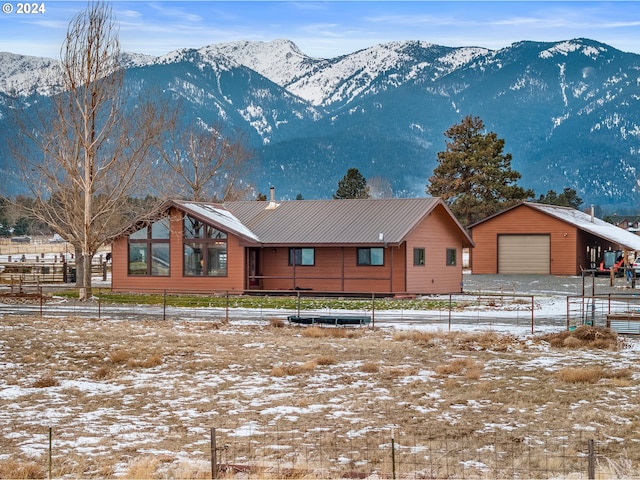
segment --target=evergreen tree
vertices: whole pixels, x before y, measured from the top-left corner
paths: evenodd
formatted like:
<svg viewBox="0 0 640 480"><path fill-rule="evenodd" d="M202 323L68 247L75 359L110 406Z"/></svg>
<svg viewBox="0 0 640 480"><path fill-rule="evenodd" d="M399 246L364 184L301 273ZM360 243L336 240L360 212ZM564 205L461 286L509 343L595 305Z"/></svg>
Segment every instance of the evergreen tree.
<svg viewBox="0 0 640 480"><path fill-rule="evenodd" d="M511 168L511 154L503 154L504 140L499 138L494 132L485 133L484 124L479 117L466 116L460 124L453 125L445 132L445 136L451 140L446 145L446 150L437 154L438 162L426 190L429 195L441 197L464 226L474 223L503 209L534 196L534 192L514 185L516 181L521 177L520 173Z"/></svg>
<svg viewBox="0 0 640 480"><path fill-rule="evenodd" d="M581 198L577 196L576 190L569 188L564 188L563 192L558 195L554 190L550 190L545 194L540 196L537 201L538 203L570 207L576 209L578 209L583 202Z"/></svg>
<svg viewBox="0 0 640 480"><path fill-rule="evenodd" d="M357 168L349 168L346 174L338 183L338 188L336 192L333 196L334 199L361 199L370 197L366 179L359 171Z"/></svg>

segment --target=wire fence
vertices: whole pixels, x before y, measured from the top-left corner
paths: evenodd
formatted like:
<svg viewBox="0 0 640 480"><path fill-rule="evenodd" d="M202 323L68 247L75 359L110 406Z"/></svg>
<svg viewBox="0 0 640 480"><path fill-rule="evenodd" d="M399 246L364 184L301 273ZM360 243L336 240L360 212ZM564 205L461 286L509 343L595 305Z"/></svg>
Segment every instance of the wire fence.
<svg viewBox="0 0 640 480"><path fill-rule="evenodd" d="M209 446L211 478L241 478L250 479L273 478L327 478L452 479L555 478L590 479L615 477L615 463L598 451L607 444L596 431L564 430L524 431L508 428L475 430L453 426L437 427L417 425L406 428L397 426L351 432L346 435L338 435L329 428L304 431L297 429L281 429L276 425L264 430L254 424L253 428L211 428ZM54 430L49 427L48 452L41 458L46 459L49 478L55 477L60 462L64 463L64 457L57 454L57 442ZM196 478L208 478L208 472L200 472Z"/></svg>
<svg viewBox="0 0 640 480"><path fill-rule="evenodd" d="M469 293L442 295L419 295L391 297L387 294L364 293L356 297L341 297L335 294L326 295L284 291L242 293L223 291L176 294L163 290L123 294L113 294L109 288L94 288L92 301L79 301L75 288L58 291L35 286L24 286L19 290L6 295L0 305L0 314L30 314L42 316L87 316L95 318L170 319L229 321L251 320L266 321L296 317L310 317L337 318L347 323L351 318L366 319L358 324L372 326L382 322L401 322L407 325L430 325L450 331L454 325L479 325L497 328L520 329L525 333L535 333L548 326L565 327L566 321L563 315L543 314L539 312L539 303L534 295Z"/></svg>
<svg viewBox="0 0 640 480"><path fill-rule="evenodd" d="M242 471L257 478L266 471L278 478L420 478L547 478L570 475L574 478L596 478L598 459L594 432L572 431L533 431L519 432L499 429L474 431L453 427L439 428L417 426L409 429L383 429L379 431L354 432L349 436L337 436L329 430L308 432L293 430L269 432L245 432L239 437L236 431L212 430L213 479L225 473Z"/></svg>
<svg viewBox="0 0 640 480"><path fill-rule="evenodd" d="M584 296L567 296L567 329L574 329L581 325L588 325L605 328L612 328L619 333L630 334L640 334L640 295L632 293L628 294L611 294Z"/></svg>

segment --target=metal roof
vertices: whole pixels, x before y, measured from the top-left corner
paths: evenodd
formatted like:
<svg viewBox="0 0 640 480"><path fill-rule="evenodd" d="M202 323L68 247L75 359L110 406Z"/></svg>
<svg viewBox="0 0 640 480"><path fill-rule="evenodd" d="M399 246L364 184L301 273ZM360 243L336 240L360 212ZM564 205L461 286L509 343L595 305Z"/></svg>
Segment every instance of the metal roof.
<svg viewBox="0 0 640 480"><path fill-rule="evenodd" d="M522 206L526 206L562 221L579 229L616 244L624 248L635 251L640 251L640 236L630 232L617 226L599 219L588 214L572 208L560 206L528 202L522 202L469 226L471 230L478 225L483 223L514 209Z"/></svg>
<svg viewBox="0 0 640 480"><path fill-rule="evenodd" d="M416 225L439 205L445 209L456 228L460 230L464 244L474 245L472 240L439 198L411 198L401 199L388 199L308 200L282 201L274 208L264 208L270 203L253 201L226 203L225 207L245 225L259 237L261 242L267 244L379 244L382 233L384 243L393 244L400 244Z"/></svg>
<svg viewBox="0 0 640 480"><path fill-rule="evenodd" d="M213 204L176 201L171 202L180 208L214 224L236 233L250 242L274 245L300 245L379 244L383 242L390 244L400 244L413 229L438 206L447 212L453 228L459 230L464 246L473 246L473 241L451 213L440 198L415 198L397 199L388 199L308 200L283 201L276 204L262 201L248 201Z"/></svg>
<svg viewBox="0 0 640 480"><path fill-rule="evenodd" d="M193 215L201 220L206 221L211 224L221 227L228 232L231 232L251 241L260 242L259 238L248 228L244 225L232 214L221 205L217 204L189 202L183 201L173 201L172 203L180 208L184 211Z"/></svg>
<svg viewBox="0 0 640 480"><path fill-rule="evenodd" d="M591 215L569 207L564 207L542 204L526 202L525 205L570 224L582 230L628 249L636 251L640 251L640 237L637 235L617 226L597 218L593 216L593 222Z"/></svg>

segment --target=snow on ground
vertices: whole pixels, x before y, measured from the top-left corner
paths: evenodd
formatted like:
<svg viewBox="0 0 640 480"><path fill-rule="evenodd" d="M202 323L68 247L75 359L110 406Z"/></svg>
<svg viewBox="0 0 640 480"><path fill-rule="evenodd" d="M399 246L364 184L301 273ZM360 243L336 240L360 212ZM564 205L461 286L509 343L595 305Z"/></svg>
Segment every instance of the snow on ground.
<svg viewBox="0 0 640 480"><path fill-rule="evenodd" d="M298 445L313 445L326 432L351 441L382 434L395 426L400 446L417 420L423 428L465 427L477 433L498 431L516 435L528 429L546 430L565 429L596 435L602 463L640 465L635 455L640 427L640 340L627 336L620 351L554 348L538 339L541 334L566 330L567 296L581 288L581 279L501 279L481 290L518 293L535 288L535 317L547 319L531 336L529 304L517 304L517 322L512 305L472 305L456 313L450 328L446 312L385 310L375 311L375 329L352 329L359 334L352 338L305 338L298 327L270 328L269 319L285 317L294 311L231 309L229 324L220 323L224 309L198 309L194 318L180 318L178 310L169 310L169 321L160 322L153 316L130 321L122 311L105 309L100 321L95 314L65 318L64 300L60 300L60 315L29 320L6 316L0 319L0 460L45 460L48 449L47 427L54 430L54 458L61 477L106 477L126 475L137 458L162 459L165 477L175 476L178 469L207 470L209 429L214 426L231 446L243 441L253 444L253 453L242 452L226 460L244 463L259 458L288 458ZM450 331L501 333L514 338L503 344L463 346L436 339L429 343L395 340L396 333L426 332L444 333ZM603 379L589 386L558 381L557 372L569 368L588 368L595 365L614 372L629 369L628 379ZM439 369L458 360L471 358L479 376L438 373ZM337 453L335 464L367 465L354 449ZM318 358L333 358L337 363L307 365ZM471 288L478 279L467 276L464 283ZM373 362L379 369L368 372L363 366ZM51 386L38 386L38 381L53 379ZM420 445L408 445L414 452L426 448ZM154 307L137 307L150 313ZM380 436L379 446L389 442Z"/></svg>

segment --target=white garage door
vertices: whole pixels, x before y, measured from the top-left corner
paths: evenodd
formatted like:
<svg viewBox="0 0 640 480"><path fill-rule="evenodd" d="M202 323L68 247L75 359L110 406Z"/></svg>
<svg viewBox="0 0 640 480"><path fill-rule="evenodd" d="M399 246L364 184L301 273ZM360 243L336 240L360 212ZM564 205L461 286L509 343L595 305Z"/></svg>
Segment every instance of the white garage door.
<svg viewBox="0 0 640 480"><path fill-rule="evenodd" d="M550 274L550 235L498 235L498 274Z"/></svg>

